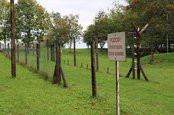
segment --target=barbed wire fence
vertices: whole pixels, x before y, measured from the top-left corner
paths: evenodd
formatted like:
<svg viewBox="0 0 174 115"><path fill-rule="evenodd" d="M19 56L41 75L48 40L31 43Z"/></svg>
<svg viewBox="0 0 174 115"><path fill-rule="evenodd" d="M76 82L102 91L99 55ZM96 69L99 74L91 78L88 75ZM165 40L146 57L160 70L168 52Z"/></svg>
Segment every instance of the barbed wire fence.
<svg viewBox="0 0 174 115"><path fill-rule="evenodd" d="M23 43L17 43L16 46L16 61L21 64L26 66L30 69L36 72L38 72L44 74L48 77L46 78L52 80L52 76L54 72L55 61L56 59L54 46L50 45L48 46L46 42L41 42L38 48L37 45L39 44L35 43L31 43L27 49L26 51L25 44ZM70 54L67 48L64 53L64 48L62 51L62 62L61 62L63 67L66 66L74 67L73 60L73 55L71 52ZM90 52L89 54L89 58L87 57L83 58L85 59L80 59L80 56L77 60L77 64L76 68L87 70L91 71L89 70L91 69L90 60ZM114 67L110 67L104 65L100 67L100 69L99 73L109 74L113 74L114 76ZM9 42L7 45L7 48L3 50L4 54L8 57L12 56L11 55L11 51L10 44ZM78 54L78 51L77 52Z"/></svg>
<svg viewBox="0 0 174 115"><path fill-rule="evenodd" d="M47 45L49 44L45 41L42 41L39 46L38 43L30 43L28 48L28 51L26 51L25 44L23 43L17 43L16 46L16 61L23 65L27 66L30 69L36 72L38 72L42 74L45 78L46 79L52 80L52 78L54 71L56 56L55 49L54 45ZM90 72L91 67L90 60L90 52L87 52L89 55L82 56L82 54L79 54L81 56L78 56L78 51L77 52L77 64L78 65L74 66L73 54L71 51L70 53L68 49L63 49L62 52L62 62L61 62L63 67L75 67L80 69L89 70ZM115 70L114 66L107 58L104 60L99 58L99 62L100 70L97 72L99 73L113 75L115 74ZM10 43L7 43L6 49L1 43L0 45L0 49L3 49L4 54L9 57L10 57L11 53ZM131 49L127 49L127 52L131 54ZM150 52L150 50L146 49L142 49L142 50ZM105 62L100 62L100 61L104 61Z"/></svg>

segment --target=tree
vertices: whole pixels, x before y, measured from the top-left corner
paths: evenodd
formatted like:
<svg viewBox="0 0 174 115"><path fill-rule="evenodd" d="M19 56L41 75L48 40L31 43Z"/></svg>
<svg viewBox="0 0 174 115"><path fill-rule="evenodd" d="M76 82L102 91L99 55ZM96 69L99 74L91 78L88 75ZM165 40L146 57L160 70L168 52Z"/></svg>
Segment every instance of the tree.
<svg viewBox="0 0 174 115"><path fill-rule="evenodd" d="M95 26L96 25L92 24L88 26L86 31L84 31L83 37L84 39L83 40L84 44L85 42L87 46L90 46L92 42L93 39L94 41L95 37L94 38L95 34Z"/></svg>
<svg viewBox="0 0 174 115"><path fill-rule="evenodd" d="M36 37L36 39L39 43L39 45L41 41L42 42L45 35L47 35L47 33L49 29L51 22L49 13L41 6L38 4L36 6L36 13L35 22L36 20L35 26L34 33Z"/></svg>
<svg viewBox="0 0 174 115"><path fill-rule="evenodd" d="M134 17L132 21L131 19L132 22L136 22L138 26L139 25L142 26L146 23L150 23L151 25L148 32L146 33L151 35L153 34L152 30L154 31L154 35L159 35L159 37L158 42L159 41L163 40L160 37L161 36L166 36L162 33L167 33L167 30L169 33L173 33L172 30L172 26L170 26L166 23L167 13L172 18L173 13L172 13L174 9L174 1L170 0L158 0L154 1L142 0L132 0L127 7L128 13L132 14L133 13L134 13ZM129 19L133 17L130 14L128 19L130 23ZM171 21L168 22L171 23Z"/></svg>
<svg viewBox="0 0 174 115"><path fill-rule="evenodd" d="M96 68L95 64L96 66L95 60L96 60L95 45L95 38L96 40L95 35L96 35L95 32L95 25L89 25L87 29L84 33L84 39L83 39L86 44L90 46L91 46L91 77L92 81L91 79L92 83L92 96L95 97L96 97L97 93L96 84Z"/></svg>
<svg viewBox="0 0 174 115"><path fill-rule="evenodd" d="M94 22L95 26L95 41L96 57L96 71L99 71L99 54L98 47L98 43L100 43L101 50L102 49L103 49L105 42L107 39L107 35L109 31L108 30L108 17L106 13L102 11L99 11L96 17L95 18L95 24Z"/></svg>
<svg viewBox="0 0 174 115"><path fill-rule="evenodd" d="M60 84L61 82L61 76L62 76L64 83L64 87L67 87L66 81L65 81L62 67L61 66L61 47L66 43L69 41L69 30L68 17L66 16L62 16L58 13L53 13L52 16L52 26L49 32L49 37L50 39L48 40L52 41L52 44L55 44L56 48L56 62L55 69L53 77L53 84L58 84L56 83Z"/></svg>
<svg viewBox="0 0 174 115"><path fill-rule="evenodd" d="M16 5L16 12L17 10L16 16L17 14L16 19L16 21L17 29L20 29L16 31L19 33L17 33L17 37L21 39L24 42L25 46L25 63L26 65L28 61L27 58L29 56L27 56L29 52L28 53L28 49L31 41L32 42L33 41L35 37L34 36L34 31L36 27L35 26L36 20L35 22L36 14L36 8L37 2L34 0L26 0L28 1L23 0L19 0L17 4Z"/></svg>
<svg viewBox="0 0 174 115"><path fill-rule="evenodd" d="M10 15L9 17L10 13L10 8L9 4L11 4L6 0L0 0L0 4L1 2L0 7L0 13L1 11L0 18L0 40L2 40L3 38L4 42L4 47L6 50L6 41L8 37L9 39L10 33Z"/></svg>
<svg viewBox="0 0 174 115"><path fill-rule="evenodd" d="M41 54L40 49L40 45L43 40L44 40L44 35L45 37L48 33L48 32L51 22L49 13L41 6L38 4L36 6L36 18L35 18L36 20L34 33L36 41L38 42L39 50L38 48L39 54L39 58Z"/></svg>
<svg viewBox="0 0 174 115"><path fill-rule="evenodd" d="M69 40L70 44L70 53L71 51L71 45L73 41L74 51L74 66L76 66L76 41L78 38L79 40L82 33L82 27L79 23L78 25L78 17L79 19L78 15L75 15L71 14L67 17L69 17L69 22L70 27L69 30L70 28L69 33L70 42Z"/></svg>
<svg viewBox="0 0 174 115"><path fill-rule="evenodd" d="M158 46L159 48L161 44L166 44L167 47L166 40L166 38L169 39L169 43L171 41L173 34L173 26L171 26L173 23L172 18L173 20L174 14L172 13L174 9L174 1L170 0L158 0L154 1L144 0L128 0L129 5L126 7L125 14L126 19L125 22L128 23L134 22L141 27L147 23L151 24L150 25L142 39L142 43L141 45L151 49L152 59L150 60L153 60L153 54L155 50L158 50Z"/></svg>
<svg viewBox="0 0 174 115"><path fill-rule="evenodd" d="M43 37L46 33L49 26L48 27L50 20L49 15L42 6L39 5L36 1L37 0L19 0L17 4L16 5L16 12L17 10L16 16L16 20L17 30L16 28L17 34L17 38L22 40L25 44L25 58L26 56L25 62L27 65L27 61L28 47L29 47L31 42L36 39L40 43L43 39Z"/></svg>
<svg viewBox="0 0 174 115"><path fill-rule="evenodd" d="M109 28L109 19L107 14L103 11L99 11L95 18L94 23L95 27L95 31L96 45L95 45L97 50L98 46L98 42L100 45L101 49L103 49L105 42L107 39L107 35L110 31Z"/></svg>

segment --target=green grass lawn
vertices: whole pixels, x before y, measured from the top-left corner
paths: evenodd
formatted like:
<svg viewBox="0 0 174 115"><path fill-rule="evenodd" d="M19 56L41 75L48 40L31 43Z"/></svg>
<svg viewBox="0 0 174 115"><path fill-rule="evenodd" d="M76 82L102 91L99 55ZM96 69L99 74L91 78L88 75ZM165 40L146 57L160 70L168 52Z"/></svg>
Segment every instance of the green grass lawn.
<svg viewBox="0 0 174 115"><path fill-rule="evenodd" d="M108 115L115 115L115 89L114 62L108 61L107 57L106 52L100 53L100 70L97 74L97 97L92 99L91 94L91 75L89 69L85 69L86 64L89 64L90 68L90 55L89 50L85 49L81 49L77 50L77 67L73 67L73 54L67 50L63 50L62 58L62 64L67 82L69 87L66 89L61 86L56 85L52 85L50 81L52 77L55 62L51 62L46 60L46 56L42 56L41 61L41 71L47 71L49 75L49 81L42 80L40 75L31 72L26 68L20 65L17 65L17 78L12 80L10 73L10 60L6 58L3 54L0 54L0 111L0 115L6 115L10 114L15 115L34 114L41 115L99 115L105 114ZM156 60L166 60L164 61L156 61L159 62L152 65L146 64L142 65L150 81L147 84L141 76L141 80L134 80L123 77L120 78L120 83L121 115L172 115L174 112L174 82L174 63L173 59L174 54L168 54L167 56L163 56L167 54L154 55ZM131 65L131 60L127 58L127 61L120 64L121 75L124 76L126 75ZM35 66L35 57L30 54L28 65L31 66ZM146 57L142 59L142 62L148 62L150 57ZM109 67L112 74L106 74L106 68ZM63 60L70 60L70 65L64 64ZM24 62L23 54L21 52L20 60ZM79 68L82 62L84 66L84 68ZM47 53L42 53L43 55Z"/></svg>

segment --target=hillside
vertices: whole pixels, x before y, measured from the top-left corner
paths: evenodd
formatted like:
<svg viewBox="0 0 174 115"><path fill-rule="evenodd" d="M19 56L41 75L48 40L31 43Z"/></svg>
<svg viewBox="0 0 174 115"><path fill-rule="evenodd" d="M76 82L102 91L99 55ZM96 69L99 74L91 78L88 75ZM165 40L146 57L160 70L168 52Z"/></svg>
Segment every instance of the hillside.
<svg viewBox="0 0 174 115"><path fill-rule="evenodd" d="M28 71L28 69L23 66L19 65L17 67L17 79L12 79L10 75L10 60L6 58L3 54L0 54L0 95L0 114L10 114L15 115L22 114L22 115L26 114L55 115L69 115L67 114L78 115L86 114L91 115L99 115L103 114L107 115L111 115L115 114L115 85L114 66L114 62L108 61L107 57L106 52L100 55L100 70L97 74L97 98L91 98L91 83L90 70L86 68L85 64L90 64L89 50L85 49L81 50L77 50L78 63L78 67L73 67L72 63L73 57L72 59L73 53L69 54L69 50L63 50L62 62L63 67L66 79L69 87L66 89L61 86L51 84L52 74L54 67L54 62L47 61L43 57L41 60L41 71L47 71L49 75L49 80L47 81L43 80L41 75ZM136 114L141 115L147 114L164 115L173 114L174 110L174 99L173 101L174 94L173 90L174 86L173 82L174 78L173 63L164 62L164 63L155 64L151 65L147 64L143 65L144 70L148 77L151 82L146 83L141 76L141 80L134 80L123 77L120 78L120 88L121 110L121 114L124 115ZM121 75L125 76L130 68L131 60L127 58L127 61L120 64L121 70ZM35 57L30 56L29 61L29 66L35 66ZM105 66L109 66L112 74L106 74ZM82 61L84 66L83 68L79 67ZM23 60L22 53L20 59ZM145 61L149 57L144 57ZM69 60L69 65L67 64L67 60ZM65 64L63 61L65 59ZM165 57L165 56L159 55Z"/></svg>
<svg viewBox="0 0 174 115"><path fill-rule="evenodd" d="M174 53L156 53L158 54L154 54L154 63L153 61L154 64L165 63L174 63ZM146 56L142 58L143 63L149 63L151 59L151 55L147 56Z"/></svg>

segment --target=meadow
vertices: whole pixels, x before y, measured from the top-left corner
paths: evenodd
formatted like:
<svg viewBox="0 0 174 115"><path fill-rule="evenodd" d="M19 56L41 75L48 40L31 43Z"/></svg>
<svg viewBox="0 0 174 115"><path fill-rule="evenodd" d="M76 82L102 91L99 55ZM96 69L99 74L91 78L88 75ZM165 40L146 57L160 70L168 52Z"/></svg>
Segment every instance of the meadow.
<svg viewBox="0 0 174 115"><path fill-rule="evenodd" d="M42 76L38 72L29 71L28 68L35 67L36 57L31 54L28 58L28 67L18 64L17 67L17 76L15 79L11 78L10 71L10 60L6 58L4 54L0 54L0 115L31 115L35 114L40 115L70 115L115 115L115 66L114 62L108 60L106 51L100 52L99 59L100 66L99 70L96 75L97 79L97 97L92 99L91 94L91 84L90 61L90 49L77 49L77 67L73 67L73 53L70 53L68 49L63 49L62 54L62 65L66 79L68 84L68 88L63 88L63 86L51 84L52 77L55 64L55 62L48 61L46 58L46 52L41 52L40 66L40 70L48 73L48 80L44 80ZM174 86L173 82L174 78L174 52L169 54L155 54L155 64L149 64L150 56L143 57L142 60L143 68L146 74L149 79L149 83L145 81L141 75L141 80L133 79L125 77L131 65L131 59L129 58L124 62L120 62L120 70L121 74L120 81L120 99L121 115L170 115L174 114L174 91L173 93ZM24 62L24 53L20 53L20 62ZM111 74L107 74L106 70L108 66ZM81 67L81 63L83 63L83 67ZM86 66L88 63L88 69Z"/></svg>

